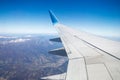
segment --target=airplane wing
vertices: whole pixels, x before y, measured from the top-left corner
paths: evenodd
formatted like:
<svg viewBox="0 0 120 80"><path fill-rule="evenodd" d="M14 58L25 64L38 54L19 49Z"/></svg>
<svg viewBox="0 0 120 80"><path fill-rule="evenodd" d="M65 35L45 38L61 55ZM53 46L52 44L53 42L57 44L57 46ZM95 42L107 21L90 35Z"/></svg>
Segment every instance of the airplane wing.
<svg viewBox="0 0 120 80"><path fill-rule="evenodd" d="M60 37L62 43L66 52L68 59L69 59L68 66L66 74L66 77L62 80L120 80L120 42L109 40L92 34L81 31L74 30L64 25L60 24L54 14L50 11L49 11L51 18L52 22L54 26L57 30ZM61 54L58 51L59 55Z"/></svg>
<svg viewBox="0 0 120 80"><path fill-rule="evenodd" d="M43 80L65 80L66 74L67 73L62 73L64 74L58 74L50 76L40 78Z"/></svg>

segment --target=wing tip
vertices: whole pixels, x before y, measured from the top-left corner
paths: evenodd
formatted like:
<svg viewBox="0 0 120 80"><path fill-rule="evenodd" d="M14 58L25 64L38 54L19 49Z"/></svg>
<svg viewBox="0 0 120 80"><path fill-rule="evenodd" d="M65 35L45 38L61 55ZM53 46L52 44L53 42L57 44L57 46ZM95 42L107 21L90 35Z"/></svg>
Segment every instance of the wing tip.
<svg viewBox="0 0 120 80"><path fill-rule="evenodd" d="M57 23L58 23L58 19L57 18L51 10L48 10L48 11L50 15L51 20L53 24L53 25Z"/></svg>

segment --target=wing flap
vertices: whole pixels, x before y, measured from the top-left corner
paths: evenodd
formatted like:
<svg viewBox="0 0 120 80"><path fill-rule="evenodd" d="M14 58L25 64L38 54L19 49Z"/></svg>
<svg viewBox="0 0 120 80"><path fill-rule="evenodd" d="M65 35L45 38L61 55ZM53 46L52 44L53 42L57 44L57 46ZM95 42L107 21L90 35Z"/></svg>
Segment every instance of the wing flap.
<svg viewBox="0 0 120 80"><path fill-rule="evenodd" d="M66 73L62 73L64 74L51 75L52 76L43 77L40 79L45 80L65 80L65 77Z"/></svg>
<svg viewBox="0 0 120 80"><path fill-rule="evenodd" d="M109 73L109 72L106 67L103 63L99 64L95 64L87 65L88 74L89 80L112 80L112 78ZM98 73L99 73L99 74L98 75Z"/></svg>
<svg viewBox="0 0 120 80"><path fill-rule="evenodd" d="M84 58L80 58L76 59L73 59L69 60L68 66L69 64L67 72L66 80L87 80L87 75L85 74L87 74L86 70L86 66L84 60Z"/></svg>

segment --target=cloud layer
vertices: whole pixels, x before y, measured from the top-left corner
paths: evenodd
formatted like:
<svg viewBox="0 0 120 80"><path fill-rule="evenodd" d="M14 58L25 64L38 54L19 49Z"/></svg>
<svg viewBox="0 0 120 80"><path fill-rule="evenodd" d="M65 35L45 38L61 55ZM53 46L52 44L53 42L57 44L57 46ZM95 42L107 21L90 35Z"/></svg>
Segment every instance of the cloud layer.
<svg viewBox="0 0 120 80"><path fill-rule="evenodd" d="M26 39L18 38L20 39L10 40L9 43L15 43L24 42L29 40L31 39Z"/></svg>

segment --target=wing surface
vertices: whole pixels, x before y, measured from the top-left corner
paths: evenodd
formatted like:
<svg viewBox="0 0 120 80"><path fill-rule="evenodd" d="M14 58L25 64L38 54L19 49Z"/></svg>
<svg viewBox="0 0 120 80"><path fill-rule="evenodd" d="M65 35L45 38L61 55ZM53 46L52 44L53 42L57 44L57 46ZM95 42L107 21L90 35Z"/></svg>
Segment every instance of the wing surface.
<svg viewBox="0 0 120 80"><path fill-rule="evenodd" d="M78 31L65 26L61 24L56 21L54 16L52 12L50 10L51 19L53 19L57 22L53 23L55 28L57 29L59 35L63 45L66 51L67 55L69 59L69 61L66 75L65 80L120 80L120 42L118 42L106 39L92 34L81 31Z"/></svg>

